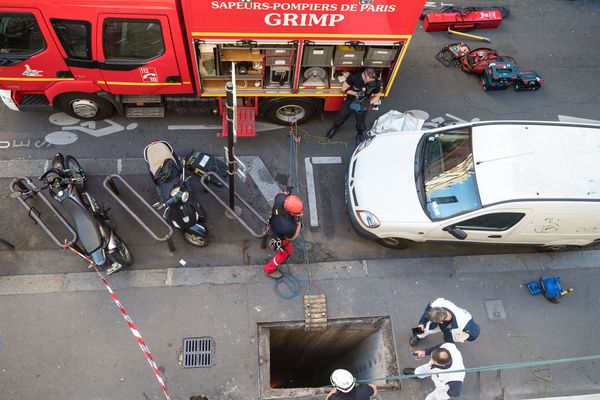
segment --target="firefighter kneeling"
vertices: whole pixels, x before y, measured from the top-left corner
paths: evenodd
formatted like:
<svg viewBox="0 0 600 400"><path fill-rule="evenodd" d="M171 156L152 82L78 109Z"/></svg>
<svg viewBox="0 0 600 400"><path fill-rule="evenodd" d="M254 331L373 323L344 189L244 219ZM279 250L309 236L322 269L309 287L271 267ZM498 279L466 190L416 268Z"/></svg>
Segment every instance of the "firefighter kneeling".
<svg viewBox="0 0 600 400"><path fill-rule="evenodd" d="M293 253L293 246L292 241L299 237L302 224L301 217L303 213L303 203L299 197L285 192L276 194L267 232L271 237L271 247L277 252L272 260L263 267L263 271L271 278L278 279L282 277L282 273L276 269Z"/></svg>

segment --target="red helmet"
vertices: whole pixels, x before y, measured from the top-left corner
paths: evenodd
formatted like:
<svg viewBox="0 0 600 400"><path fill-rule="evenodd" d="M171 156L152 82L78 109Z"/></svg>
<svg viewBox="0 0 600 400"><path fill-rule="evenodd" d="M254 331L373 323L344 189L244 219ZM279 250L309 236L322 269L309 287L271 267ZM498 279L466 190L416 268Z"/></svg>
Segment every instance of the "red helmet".
<svg viewBox="0 0 600 400"><path fill-rule="evenodd" d="M296 216L302 215L304 206L303 203L299 197L295 195L288 195L283 203L284 209L290 214Z"/></svg>

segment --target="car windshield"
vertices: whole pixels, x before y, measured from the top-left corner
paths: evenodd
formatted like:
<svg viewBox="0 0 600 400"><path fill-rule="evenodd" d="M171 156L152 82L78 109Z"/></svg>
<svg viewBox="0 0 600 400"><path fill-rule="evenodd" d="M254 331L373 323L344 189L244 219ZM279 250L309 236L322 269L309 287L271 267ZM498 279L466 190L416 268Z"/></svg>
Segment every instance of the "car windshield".
<svg viewBox="0 0 600 400"><path fill-rule="evenodd" d="M478 192L473 162L471 135L468 127L449 131L433 133L425 136L423 144L420 148L421 154L421 162L418 168L417 184L420 191L423 208L432 220L444 219L454 215L482 208Z"/></svg>

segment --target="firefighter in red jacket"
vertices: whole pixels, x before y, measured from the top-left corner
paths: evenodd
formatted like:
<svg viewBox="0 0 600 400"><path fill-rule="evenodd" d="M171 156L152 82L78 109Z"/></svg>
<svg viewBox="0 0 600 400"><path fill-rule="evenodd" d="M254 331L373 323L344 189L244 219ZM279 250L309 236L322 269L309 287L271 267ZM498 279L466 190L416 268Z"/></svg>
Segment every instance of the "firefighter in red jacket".
<svg viewBox="0 0 600 400"><path fill-rule="evenodd" d="M272 237L271 244L276 253L272 260L263 267L263 271L270 277L277 279L282 278L282 273L276 269L293 253L293 248L292 241L299 237L302 224L301 217L303 213L303 203L298 196L284 192L279 192L275 198L271 216L269 220L269 230Z"/></svg>

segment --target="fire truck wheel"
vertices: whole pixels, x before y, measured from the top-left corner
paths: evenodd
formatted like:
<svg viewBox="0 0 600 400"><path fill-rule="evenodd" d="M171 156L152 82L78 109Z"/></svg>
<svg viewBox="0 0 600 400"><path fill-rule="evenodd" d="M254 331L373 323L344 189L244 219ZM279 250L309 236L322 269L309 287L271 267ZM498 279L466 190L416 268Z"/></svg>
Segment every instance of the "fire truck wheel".
<svg viewBox="0 0 600 400"><path fill-rule="evenodd" d="M57 108L73 117L83 120L101 120L108 117L113 114L114 110L113 105L109 101L94 94L88 93L69 93L61 95L57 100L56 103Z"/></svg>
<svg viewBox="0 0 600 400"><path fill-rule="evenodd" d="M315 105L310 102L297 99L286 99L278 102L269 107L265 112L265 116L270 120L275 123L283 125L287 125L295 119L296 123L300 124L309 120L315 115L316 111Z"/></svg>

